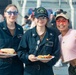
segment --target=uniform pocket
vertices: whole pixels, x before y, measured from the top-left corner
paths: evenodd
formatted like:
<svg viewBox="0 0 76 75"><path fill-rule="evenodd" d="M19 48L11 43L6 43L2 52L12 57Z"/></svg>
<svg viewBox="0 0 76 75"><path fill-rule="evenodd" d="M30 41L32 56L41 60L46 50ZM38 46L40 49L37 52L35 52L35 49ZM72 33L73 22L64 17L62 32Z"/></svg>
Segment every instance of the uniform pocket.
<svg viewBox="0 0 76 75"><path fill-rule="evenodd" d="M53 47L53 43L54 42L50 41L44 45L48 47Z"/></svg>
<svg viewBox="0 0 76 75"><path fill-rule="evenodd" d="M52 54L53 46L54 42L53 44L53 41L50 41L46 43L44 49L44 53L47 54Z"/></svg>

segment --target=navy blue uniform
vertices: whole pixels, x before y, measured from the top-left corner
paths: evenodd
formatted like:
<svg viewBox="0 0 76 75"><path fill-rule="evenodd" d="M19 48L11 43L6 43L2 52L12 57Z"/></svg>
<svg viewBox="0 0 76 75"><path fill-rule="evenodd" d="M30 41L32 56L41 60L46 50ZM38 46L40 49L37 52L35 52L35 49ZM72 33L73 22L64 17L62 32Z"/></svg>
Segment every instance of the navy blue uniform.
<svg viewBox="0 0 76 75"><path fill-rule="evenodd" d="M6 21L5 21L1 23L0 24L0 49L5 48L12 48L16 50L17 50L19 43L23 34L23 30L22 27L17 24L15 24L16 26L15 32L14 36L12 36L8 28L7 29ZM23 75L23 63L19 60L18 56L13 56L15 57L5 58L0 58L0 75Z"/></svg>
<svg viewBox="0 0 76 75"><path fill-rule="evenodd" d="M36 27L34 27L34 28L27 31L26 32L22 38L21 42L20 43L18 51L18 55L19 57L22 61L23 62L27 65L26 66L24 70L24 75L54 75L52 69L52 67L56 62L59 58L60 56L60 49L59 42L58 38L56 34L53 30L46 28L46 33L42 41L40 43L40 39L36 31ZM54 58L48 62L47 63L39 62L41 61L32 62L28 59L28 55L30 54L34 54L36 56L41 55L45 55L49 54L55 56L55 58Z"/></svg>

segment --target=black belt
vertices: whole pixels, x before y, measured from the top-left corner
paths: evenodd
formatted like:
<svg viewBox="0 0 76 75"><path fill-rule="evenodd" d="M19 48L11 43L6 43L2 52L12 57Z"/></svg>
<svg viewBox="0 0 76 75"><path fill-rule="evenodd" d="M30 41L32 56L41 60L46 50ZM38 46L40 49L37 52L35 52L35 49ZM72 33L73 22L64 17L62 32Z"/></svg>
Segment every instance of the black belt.
<svg viewBox="0 0 76 75"><path fill-rule="evenodd" d="M37 70L50 68L51 67L46 64L42 64L38 63L36 64L32 64L24 65L30 69L31 68L32 68Z"/></svg>
<svg viewBox="0 0 76 75"><path fill-rule="evenodd" d="M15 62L15 63L19 61L12 59L14 58L0 58L0 62L6 62L10 63Z"/></svg>
<svg viewBox="0 0 76 75"><path fill-rule="evenodd" d="M28 66L29 70L31 68L39 70L41 69L41 66L39 65L26 65L27 68Z"/></svg>

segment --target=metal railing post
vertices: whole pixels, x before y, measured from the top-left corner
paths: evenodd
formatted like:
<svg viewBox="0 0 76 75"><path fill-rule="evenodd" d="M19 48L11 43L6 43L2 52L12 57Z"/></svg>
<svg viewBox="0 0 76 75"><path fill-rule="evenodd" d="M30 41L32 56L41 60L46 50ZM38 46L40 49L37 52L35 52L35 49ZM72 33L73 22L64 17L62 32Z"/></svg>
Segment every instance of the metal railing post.
<svg viewBox="0 0 76 75"><path fill-rule="evenodd" d="M69 0L69 4L71 9L71 17L72 27L74 30L74 8L72 2L72 0Z"/></svg>
<svg viewBox="0 0 76 75"><path fill-rule="evenodd" d="M22 8L22 24L24 24L24 19L26 6L27 0L24 0Z"/></svg>
<svg viewBox="0 0 76 75"><path fill-rule="evenodd" d="M41 0L37 0L37 8L41 6Z"/></svg>

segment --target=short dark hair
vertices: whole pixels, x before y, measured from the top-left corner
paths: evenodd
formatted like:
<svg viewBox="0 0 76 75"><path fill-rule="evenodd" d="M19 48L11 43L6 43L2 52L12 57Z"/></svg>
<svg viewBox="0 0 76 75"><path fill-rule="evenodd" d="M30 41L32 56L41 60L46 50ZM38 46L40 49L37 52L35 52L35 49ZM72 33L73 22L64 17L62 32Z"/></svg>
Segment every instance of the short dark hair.
<svg viewBox="0 0 76 75"><path fill-rule="evenodd" d="M59 12L63 12L63 9L58 9L56 12L58 13Z"/></svg>
<svg viewBox="0 0 76 75"><path fill-rule="evenodd" d="M63 12L63 9L59 9L60 12Z"/></svg>
<svg viewBox="0 0 76 75"><path fill-rule="evenodd" d="M28 19L28 16L26 14L24 18Z"/></svg>

